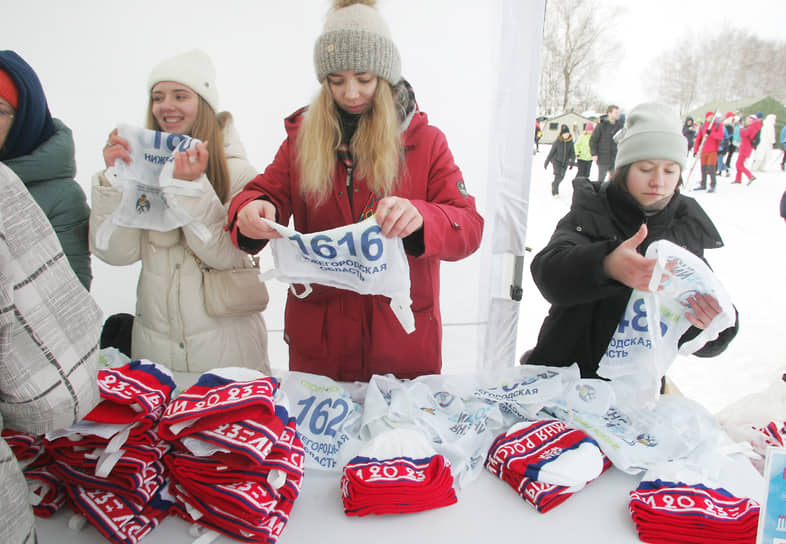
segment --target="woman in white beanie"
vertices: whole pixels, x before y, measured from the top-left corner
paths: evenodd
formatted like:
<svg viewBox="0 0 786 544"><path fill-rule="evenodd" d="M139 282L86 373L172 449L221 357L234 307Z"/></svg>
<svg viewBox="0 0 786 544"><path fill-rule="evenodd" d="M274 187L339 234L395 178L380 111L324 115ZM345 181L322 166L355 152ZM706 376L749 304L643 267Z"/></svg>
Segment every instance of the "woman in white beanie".
<svg viewBox="0 0 786 544"><path fill-rule="evenodd" d="M598 187L583 179L575 179L573 201L569 213L560 220L550 242L534 257L531 267L533 278L541 293L552 305L542 325L536 346L522 356L522 362L555 366L569 366L577 361L583 378L597 377L598 366L625 311L633 289L646 290L656 262L643 256L648 246L658 240L668 240L685 248L702 258L705 249L723 247L723 242L713 223L696 201L679 192L686 158L684 138L678 114L672 107L656 103L644 103L631 110L618 143L618 152L611 181ZM697 336L721 310L714 297L700 294L689 300L690 307L685 316L692 326L680 339L680 344ZM715 356L723 351L737 333L737 322L734 326L724 330L716 340L706 343L695 355L705 357Z"/></svg>
<svg viewBox="0 0 786 544"><path fill-rule="evenodd" d="M230 229L237 246L254 254L278 233L259 219L266 218L286 225L292 217L297 232L312 233L349 225L375 215L384 237L401 237L409 264L415 331L408 335L399 324L385 297L314 285L314 292L301 300L289 292L285 316L285 339L289 345L289 369L322 374L341 381L367 380L374 374L392 373L402 379L441 371L441 321L439 305L439 268L441 260L459 260L473 253L480 244L483 224L442 133L419 110L411 86L401 76L401 60L387 26L373 2L336 1L314 47L314 64L321 89L311 105L295 112L285 120L287 136L271 165L234 198L229 212Z"/></svg>
<svg viewBox="0 0 786 544"><path fill-rule="evenodd" d="M201 266L225 269L247 267L248 255L234 247L224 228L228 203L257 173L248 160L230 114L218 111L218 96L213 62L205 52L192 50L162 61L152 70L148 82L147 129L191 136L201 141L196 147L176 155L174 178L200 183L208 189L195 196L177 195L178 204L195 220L206 226L212 234L206 242L187 229L178 228L164 232L146 229L118 227L113 231L106 251L96 247L96 232L121 203L121 192L110 184L103 171L94 176L92 186L92 212L90 218L90 244L94 254L109 264L121 266L141 261L130 354L133 359L146 358L165 365L176 371L199 372L221 366L245 366L269 372L266 326L261 313L218 317L208 314L205 308ZM112 167L118 158L130 162L129 143L114 130L103 151L106 167Z"/></svg>

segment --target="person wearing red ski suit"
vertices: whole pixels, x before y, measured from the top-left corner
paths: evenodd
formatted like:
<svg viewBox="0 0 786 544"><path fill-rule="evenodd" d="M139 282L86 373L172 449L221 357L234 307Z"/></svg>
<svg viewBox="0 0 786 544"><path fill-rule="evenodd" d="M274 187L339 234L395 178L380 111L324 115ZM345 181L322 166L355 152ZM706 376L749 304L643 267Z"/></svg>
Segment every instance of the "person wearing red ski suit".
<svg viewBox="0 0 786 544"><path fill-rule="evenodd" d="M735 179L733 183L741 183L743 172L751 181L756 178L745 166L745 162L754 150L752 141L755 136L762 127L762 121L751 114L747 120L747 126L740 131L740 146L737 160L735 165L736 173Z"/></svg>
<svg viewBox="0 0 786 544"><path fill-rule="evenodd" d="M717 153L725 133L723 126L719 119L711 112L707 112L704 123L701 126L697 133L694 148L694 157L700 152L701 175L702 173L701 181L699 189L707 189L706 178L710 177L710 190L714 192L716 185Z"/></svg>

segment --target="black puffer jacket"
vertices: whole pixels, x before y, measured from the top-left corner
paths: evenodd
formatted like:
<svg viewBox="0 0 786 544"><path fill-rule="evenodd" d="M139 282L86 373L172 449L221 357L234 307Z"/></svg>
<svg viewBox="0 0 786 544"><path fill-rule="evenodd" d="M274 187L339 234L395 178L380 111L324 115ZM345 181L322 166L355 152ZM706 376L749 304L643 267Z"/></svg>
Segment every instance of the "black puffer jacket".
<svg viewBox="0 0 786 544"><path fill-rule="evenodd" d="M549 163L552 163L555 170L559 169L564 171L568 167L574 167L576 160L574 145L574 140L570 134L566 139L559 137L554 141L544 163L544 168L548 167Z"/></svg>
<svg viewBox="0 0 786 544"><path fill-rule="evenodd" d="M603 258L636 232L645 221L648 227L648 238L638 247L642 255L651 243L664 238L703 258L704 249L723 247L723 242L713 223L696 201L677 192L664 210L648 217L629 193L609 183L598 189L588 181L580 178L575 181L571 210L559 222L547 246L536 255L531 265L532 276L542 295L553 305L541 328L537 344L528 357L527 362L555 366L569 366L574 362L578 363L583 377L597 377L598 364L626 308L632 289L606 276L602 267ZM718 339L707 344L693 355L708 357L716 355L723 351L737 333L737 322L734 326L722 332ZM682 337L681 343L695 337L700 331L692 326Z"/></svg>
<svg viewBox="0 0 786 544"><path fill-rule="evenodd" d="M624 125L620 120L615 121L613 124L609 122L607 116L603 115L600 119L593 132L590 139L590 147L592 156L598 156L597 160L598 164L608 165L613 170L617 152L617 145L613 138L614 136Z"/></svg>

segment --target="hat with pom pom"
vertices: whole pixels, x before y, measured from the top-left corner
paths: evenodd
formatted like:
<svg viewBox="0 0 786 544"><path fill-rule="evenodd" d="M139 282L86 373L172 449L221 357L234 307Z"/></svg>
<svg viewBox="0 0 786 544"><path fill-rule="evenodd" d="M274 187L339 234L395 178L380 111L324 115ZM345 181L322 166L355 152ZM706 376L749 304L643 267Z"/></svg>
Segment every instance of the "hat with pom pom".
<svg viewBox="0 0 786 544"><path fill-rule="evenodd" d="M394 85L401 79L401 62L398 50L392 40L389 28L377 9L375 0L336 0L326 19L322 33L317 40L314 47L314 62L318 80L322 83L328 74L346 70L372 73Z"/></svg>

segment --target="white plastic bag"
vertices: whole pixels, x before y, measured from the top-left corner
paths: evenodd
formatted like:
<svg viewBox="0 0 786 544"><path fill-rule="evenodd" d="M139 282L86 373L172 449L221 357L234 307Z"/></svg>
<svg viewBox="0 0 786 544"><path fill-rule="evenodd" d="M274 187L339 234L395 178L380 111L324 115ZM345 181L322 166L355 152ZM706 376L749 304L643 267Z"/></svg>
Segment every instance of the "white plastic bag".
<svg viewBox="0 0 786 544"><path fill-rule="evenodd" d="M700 404L681 396L663 395L651 405L631 404L617 404L603 414L582 411L578 409L547 408L547 412L581 429L594 438L603 451L617 468L630 474L634 474L651 469L664 463L679 462L691 467L696 465L690 456L703 456L706 451L712 451L731 442L713 417ZM706 471L715 472L714 467L705 467Z"/></svg>
<svg viewBox="0 0 786 544"><path fill-rule="evenodd" d="M476 478L482 470L483 461L494 438L503 425L503 419L498 407L471 396L465 397L459 393L460 388L454 381L455 376L429 375L406 381L399 380L390 375L384 376L374 375L369 383L366 393L361 431L361 438L368 441L393 429L415 428L424 433L436 452L443 456L450 464L456 489L461 489Z"/></svg>
<svg viewBox="0 0 786 544"><path fill-rule="evenodd" d="M297 293L292 287L292 293L304 299L311 291L310 282L349 290L364 294L376 294L391 297L390 307L407 333L415 331L414 316L411 309L409 266L401 238L382 236L376 217L372 216L364 221L329 230L305 234L265 219L267 223L283 236L270 241L276 269L262 275L264 279L273 276L286 283L307 285L305 293Z"/></svg>
<svg viewBox="0 0 786 544"><path fill-rule="evenodd" d="M118 135L128 141L131 158L130 164L118 158L114 166L107 169L106 176L110 183L123 194L118 207L100 227L96 235L96 246L101 249L107 249L113 231L116 226L154 230L164 232L187 225L202 241L208 241L211 235L209 229L191 217L172 196L179 194L197 196L205 190L204 182L178 180L173 177L175 153L184 151L196 145L200 141L188 136L160 132L121 124L118 128Z"/></svg>
<svg viewBox="0 0 786 544"><path fill-rule="evenodd" d="M612 380L618 399L644 399L651 401L657 398L661 380L679 353L685 355L691 354L718 337L719 333L735 323L735 311L729 295L704 261L689 251L666 240L659 240L648 247L646 257L657 261L647 292L633 290L624 314L599 364L598 375ZM679 340L692 325L684 315L691 310L687 299L698 293L710 294L716 298L721 308L721 313L694 338L679 346Z"/></svg>
<svg viewBox="0 0 786 544"><path fill-rule="evenodd" d="M303 444L306 455L305 467L329 471L341 471L346 463L355 456L361 445L358 435L360 424L360 406L353 401L348 391L339 383L327 377L309 373L289 372L282 381L280 389L287 397L291 416L296 417L297 430Z"/></svg>
<svg viewBox="0 0 786 544"><path fill-rule="evenodd" d="M746 396L722 410L716 416L718 421L732 439L750 445L752 452L751 461L760 474L763 473L766 451L769 446L784 447L786 439L786 369L785 367L766 389Z"/></svg>

